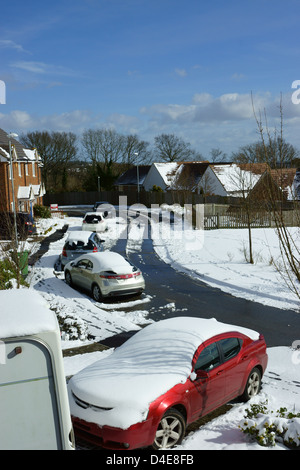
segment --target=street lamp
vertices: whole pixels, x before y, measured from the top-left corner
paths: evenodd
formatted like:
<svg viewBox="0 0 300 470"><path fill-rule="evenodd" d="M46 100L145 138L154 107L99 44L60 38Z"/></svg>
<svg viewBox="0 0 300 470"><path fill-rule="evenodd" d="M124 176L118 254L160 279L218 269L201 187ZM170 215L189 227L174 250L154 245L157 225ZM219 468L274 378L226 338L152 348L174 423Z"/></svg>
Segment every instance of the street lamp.
<svg viewBox="0 0 300 470"><path fill-rule="evenodd" d="M137 160L137 166L136 164L137 172L137 186L138 198L138 202L140 202L140 192L139 175L139 168L138 159ZM139 153L138 152L134 152L134 156L135 155L138 157Z"/></svg>
<svg viewBox="0 0 300 470"><path fill-rule="evenodd" d="M11 139L16 137L17 139L18 135L14 133L11 133L7 135L9 142L9 146L10 166L10 172L12 191L13 208L14 222L15 242L15 247L17 251L18 243L17 225L16 212L15 197L14 184L13 173L12 154L12 150Z"/></svg>

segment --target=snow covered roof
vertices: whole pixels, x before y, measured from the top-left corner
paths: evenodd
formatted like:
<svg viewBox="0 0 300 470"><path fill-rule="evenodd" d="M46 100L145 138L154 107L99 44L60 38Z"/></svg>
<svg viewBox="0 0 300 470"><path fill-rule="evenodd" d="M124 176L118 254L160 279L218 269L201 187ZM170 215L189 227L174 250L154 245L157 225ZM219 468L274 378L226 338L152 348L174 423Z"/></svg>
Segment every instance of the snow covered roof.
<svg viewBox="0 0 300 470"><path fill-rule="evenodd" d="M40 158L38 154L36 149L27 149L25 148L23 149L25 154L29 160L34 161Z"/></svg>
<svg viewBox="0 0 300 470"><path fill-rule="evenodd" d="M9 138L7 133L2 129L0 129L0 151L1 155L9 159L9 139L11 142L12 148L14 149L17 160L26 161L30 160L31 161L40 160L40 157L36 149L32 149L34 150L24 148L20 142L14 138Z"/></svg>
<svg viewBox="0 0 300 470"><path fill-rule="evenodd" d="M19 186L18 188L18 192L17 196L19 200L33 200L34 198L34 191L32 185L28 185L30 186Z"/></svg>
<svg viewBox="0 0 300 470"><path fill-rule="evenodd" d="M152 163L160 174L164 182L167 186L170 185L174 177L175 172L178 167L179 163L177 162L164 162L160 163Z"/></svg>
<svg viewBox="0 0 300 470"><path fill-rule="evenodd" d="M212 319L208 319L185 317L177 317L153 323L140 331L107 357L94 363L73 376L68 386L76 396L86 402L97 406L113 409L100 413L80 409L71 397L70 402L72 414L99 424L119 427L125 429L135 423L145 419L150 403L177 384L185 382L192 372L192 362L195 352L201 343L213 336L225 332L238 331L254 339L258 339L258 333L248 329L222 323Z"/></svg>
<svg viewBox="0 0 300 470"><path fill-rule="evenodd" d="M249 164L223 163L225 164L214 164L210 165L210 166L220 181L227 193L235 193L241 191L249 191L257 182L268 167L268 165L263 163Z"/></svg>
<svg viewBox="0 0 300 470"><path fill-rule="evenodd" d="M38 292L33 289L21 288L22 289L0 290L0 301L1 305L0 314L0 339L19 336L38 334L42 332L57 331L58 327L56 316L49 308L45 300Z"/></svg>

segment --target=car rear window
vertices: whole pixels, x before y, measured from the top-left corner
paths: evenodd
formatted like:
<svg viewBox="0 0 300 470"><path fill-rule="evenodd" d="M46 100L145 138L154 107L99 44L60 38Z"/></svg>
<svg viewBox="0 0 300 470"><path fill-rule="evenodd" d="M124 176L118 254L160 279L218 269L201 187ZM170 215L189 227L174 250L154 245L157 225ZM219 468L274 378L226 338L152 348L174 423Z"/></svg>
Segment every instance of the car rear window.
<svg viewBox="0 0 300 470"><path fill-rule="evenodd" d="M86 216L84 220L85 220L86 223L91 223L89 224L96 223L97 223L101 221L102 219L101 215L90 215Z"/></svg>
<svg viewBox="0 0 300 470"><path fill-rule="evenodd" d="M79 240L76 242L67 242L64 249L72 251L81 250L93 250L94 246L95 246L93 242L90 239L87 244L82 241L83 240Z"/></svg>

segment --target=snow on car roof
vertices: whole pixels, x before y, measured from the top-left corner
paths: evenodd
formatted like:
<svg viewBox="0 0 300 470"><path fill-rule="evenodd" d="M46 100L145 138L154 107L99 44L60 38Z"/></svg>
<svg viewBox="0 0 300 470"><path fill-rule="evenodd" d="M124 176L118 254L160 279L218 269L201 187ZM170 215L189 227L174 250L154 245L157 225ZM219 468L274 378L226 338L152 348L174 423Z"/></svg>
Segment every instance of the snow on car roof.
<svg viewBox="0 0 300 470"><path fill-rule="evenodd" d="M102 270L114 270L120 274L124 273L128 273L128 269L132 269L130 263L122 256L115 252L108 251L102 252L90 253L86 255L82 255L81 258L85 258L90 259L93 263L93 271Z"/></svg>
<svg viewBox="0 0 300 470"><path fill-rule="evenodd" d="M36 291L30 288L19 288L21 289L0 290L0 301L1 305L0 314L0 339L12 337L30 335L48 331L58 331L58 324L55 314L49 308L43 297Z"/></svg>
<svg viewBox="0 0 300 470"><path fill-rule="evenodd" d="M101 211L100 213L98 212L88 212L86 213L85 214L84 218L87 216L91 216L100 217L98 216L102 217Z"/></svg>
<svg viewBox="0 0 300 470"><path fill-rule="evenodd" d="M258 339L259 334L251 330L221 323L213 319L206 319L186 317L178 317L154 323L143 329L118 348L109 356L91 365L74 376L70 382L70 388L77 397L86 402L101 407L113 408L105 413L94 413L90 410L83 410L75 404L71 396L71 413L80 418L90 420L100 425L106 425L118 427L124 429L137 422L144 420L147 414L150 403L177 384L186 382L191 373L193 356L196 350L201 343L213 336L225 332L238 331L254 339Z"/></svg>
<svg viewBox="0 0 300 470"><path fill-rule="evenodd" d="M89 237L94 233L90 231L83 231L79 230L81 231L71 231L68 236L67 241L71 243L78 243L76 242L81 241L85 244L88 243L89 239Z"/></svg>

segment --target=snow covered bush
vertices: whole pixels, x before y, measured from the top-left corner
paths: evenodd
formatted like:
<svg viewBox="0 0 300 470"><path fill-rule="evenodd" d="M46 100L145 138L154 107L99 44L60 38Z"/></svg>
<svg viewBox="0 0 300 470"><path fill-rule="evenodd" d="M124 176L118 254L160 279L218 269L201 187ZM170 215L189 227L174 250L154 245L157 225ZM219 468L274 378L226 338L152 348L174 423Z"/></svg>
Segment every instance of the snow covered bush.
<svg viewBox="0 0 300 470"><path fill-rule="evenodd" d="M86 323L82 320L78 318L75 318L69 315L61 314L57 312L56 313L59 325L61 331L62 339L67 341L72 340L78 340L84 341L91 338L90 337Z"/></svg>
<svg viewBox="0 0 300 470"><path fill-rule="evenodd" d="M275 446L277 441L291 448L300 446L300 413L288 412L286 408L281 408L274 413L267 408L267 402L256 404L252 404L250 409L246 409L246 414L245 419L240 422L240 429L244 432L255 438L258 443L262 446Z"/></svg>

